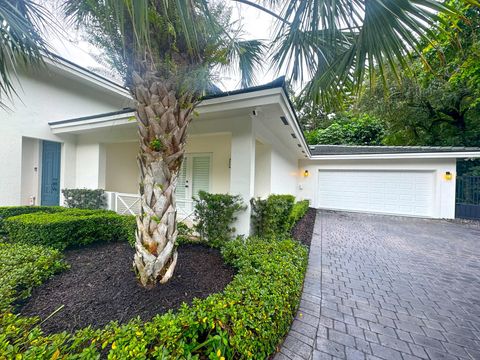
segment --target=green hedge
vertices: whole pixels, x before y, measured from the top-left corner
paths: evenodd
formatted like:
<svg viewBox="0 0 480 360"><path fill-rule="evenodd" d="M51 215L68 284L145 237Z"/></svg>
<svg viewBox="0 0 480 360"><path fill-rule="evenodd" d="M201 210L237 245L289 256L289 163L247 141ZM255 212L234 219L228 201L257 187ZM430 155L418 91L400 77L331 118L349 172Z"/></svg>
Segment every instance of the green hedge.
<svg viewBox="0 0 480 360"><path fill-rule="evenodd" d="M246 208L242 200L241 196L237 195L221 194L213 194L203 191L199 191L198 196L194 198L194 206L195 210L194 214L196 223L194 227L201 239L206 241L210 246L219 247L226 241L231 239L235 230L232 225L236 219L236 214Z"/></svg>
<svg viewBox="0 0 480 360"><path fill-rule="evenodd" d="M54 274L66 268L66 264L61 260L62 256L59 251L40 246L32 246L28 244L18 244L0 243L0 311L5 311L14 300L20 300L30 296L31 290L34 286L38 286L45 280Z"/></svg>
<svg viewBox="0 0 480 360"><path fill-rule="evenodd" d="M289 231L291 230L300 219L304 217L307 212L309 208L309 201L307 200L301 200L303 201L299 201L293 205L293 207L289 216L288 223Z"/></svg>
<svg viewBox="0 0 480 360"><path fill-rule="evenodd" d="M59 249L63 249L70 246L85 245L98 241L128 241L132 243L134 236L135 223L134 218L122 216L110 211L102 210L93 210L67 209L69 210L56 213L41 213L27 214L11 217L4 220L4 226L9 241L13 242L34 244L50 246Z"/></svg>
<svg viewBox="0 0 480 360"><path fill-rule="evenodd" d="M262 237L289 236L290 230L290 223L289 218L295 202L295 197L291 195L271 195L266 199L261 199L259 198L251 200L252 210L252 223L254 234Z"/></svg>
<svg viewBox="0 0 480 360"><path fill-rule="evenodd" d="M64 211L67 209L60 206L9 206L5 207L0 207L0 235L4 233L3 222L7 218L24 214L40 212L53 213Z"/></svg>
<svg viewBox="0 0 480 360"><path fill-rule="evenodd" d="M234 240L225 244L222 252L226 261L238 269L237 275L222 293L214 294L203 300L194 300L191 306L184 305L177 313L170 312L144 323L138 319L121 326L114 322L102 329L87 328L73 334L64 333L44 336L33 320L9 313L0 316L0 353L9 358L21 357L31 359L67 358L71 359L107 357L111 359L144 359L148 358L173 359L263 359L272 354L282 338L288 331L298 305L307 261L307 249L295 241L253 238L246 241Z"/></svg>
<svg viewBox="0 0 480 360"><path fill-rule="evenodd" d="M62 194L64 195L64 199L65 204L68 208L91 209L104 209L107 205L107 201L104 189L62 189Z"/></svg>

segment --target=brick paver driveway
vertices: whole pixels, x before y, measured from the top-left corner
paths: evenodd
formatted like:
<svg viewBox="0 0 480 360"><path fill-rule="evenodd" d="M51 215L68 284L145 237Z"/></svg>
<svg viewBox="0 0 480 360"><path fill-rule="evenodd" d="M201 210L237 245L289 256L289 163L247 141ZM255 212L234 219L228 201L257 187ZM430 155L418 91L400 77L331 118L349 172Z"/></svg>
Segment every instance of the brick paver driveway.
<svg viewBox="0 0 480 360"><path fill-rule="evenodd" d="M300 310L289 334L276 359L384 359L388 360L431 359L480 359L480 228L443 221L349 213L318 211L307 274Z"/></svg>

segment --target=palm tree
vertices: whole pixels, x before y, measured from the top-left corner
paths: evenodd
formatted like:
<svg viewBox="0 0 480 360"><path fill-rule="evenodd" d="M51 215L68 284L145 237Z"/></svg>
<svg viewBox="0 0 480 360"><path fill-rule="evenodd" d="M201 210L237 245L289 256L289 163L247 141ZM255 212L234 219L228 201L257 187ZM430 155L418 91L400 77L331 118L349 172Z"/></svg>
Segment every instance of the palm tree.
<svg viewBox="0 0 480 360"><path fill-rule="evenodd" d="M154 286L157 282L164 283L172 276L177 260L175 243L177 236L175 191L179 170L184 156L188 125L194 116L194 109L211 84L212 69L235 63L239 65L243 85L247 86L252 83L255 68L260 64L263 45L260 41L244 41L239 37L240 31L232 26L228 13L223 6L209 6L206 0L134 0L68 0L65 4L66 15L84 27L95 41L106 49L116 67L124 77L127 86L136 102L136 114L140 144L137 160L140 171L141 210L137 222L134 267L141 283L146 287Z"/></svg>
<svg viewBox="0 0 480 360"><path fill-rule="evenodd" d="M177 237L175 191L178 173L184 156L188 127L194 115L195 108L209 87L216 69L239 65L243 87L253 83L255 70L259 67L265 47L260 41L240 39L241 32L231 20L226 3L200 0L65 0L64 7L66 15L87 32L92 42L104 48L113 66L124 76L126 84L136 102L136 114L140 147L137 159L140 171L141 212L137 220L134 266L142 284L147 287L166 282L172 276L177 260L175 241ZM429 29L439 21L438 12L451 12L449 7L436 0L266 0L262 1L234 0L270 14L277 19L276 37L268 48L272 62L279 70L287 72L293 81L306 82L304 90L310 98L325 105L337 106L343 94L357 90L366 75L373 79L376 67L382 72L387 66L397 71L398 64L407 68L409 54L421 40L429 39Z"/></svg>
<svg viewBox="0 0 480 360"><path fill-rule="evenodd" d="M43 65L43 55L48 54L48 46L41 35L44 25L49 24L54 24L54 21L47 10L40 5L30 0L0 0L0 107L5 107L4 98L10 98L17 94L12 81L15 79L18 66L26 65L35 66Z"/></svg>

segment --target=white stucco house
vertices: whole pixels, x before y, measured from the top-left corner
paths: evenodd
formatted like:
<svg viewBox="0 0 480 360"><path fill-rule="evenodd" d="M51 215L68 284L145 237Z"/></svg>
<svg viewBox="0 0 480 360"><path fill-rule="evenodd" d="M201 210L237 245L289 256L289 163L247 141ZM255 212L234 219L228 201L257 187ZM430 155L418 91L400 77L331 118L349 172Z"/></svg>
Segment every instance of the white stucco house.
<svg viewBox="0 0 480 360"><path fill-rule="evenodd" d="M280 78L269 84L230 92L219 92L206 97L198 107L199 117L194 119L190 127L186 158L181 172L177 193L180 220L192 213L192 196L202 189L210 192L238 194L246 200L271 194L293 194L299 199L309 199L312 207L436 218L453 218L455 214L455 176L457 159L480 157L480 148L318 146L309 147L306 143L291 103L284 88L284 80ZM59 57L56 61L47 60L47 69L39 73L19 72L19 97L9 104L10 110L0 110L0 205L53 205L62 203L60 190L64 188L102 188L108 192L109 207L121 213L137 212L138 208L138 172L136 163L137 141L132 99L124 87ZM237 231L248 234L250 226L249 210L239 216Z"/></svg>

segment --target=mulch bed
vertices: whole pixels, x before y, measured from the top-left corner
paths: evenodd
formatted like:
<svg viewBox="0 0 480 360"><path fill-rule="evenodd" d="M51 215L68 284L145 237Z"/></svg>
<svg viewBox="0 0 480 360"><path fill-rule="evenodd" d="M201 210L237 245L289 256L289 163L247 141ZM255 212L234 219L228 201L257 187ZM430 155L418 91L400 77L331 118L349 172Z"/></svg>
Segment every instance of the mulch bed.
<svg viewBox="0 0 480 360"><path fill-rule="evenodd" d="M64 304L61 310L41 325L42 329L47 333L54 333L66 330L70 332L91 325L96 328L101 327L114 320L124 323L139 315L143 321L151 319L154 315L164 313L172 309L178 309L183 302L190 303L193 298L204 298L213 293L222 291L234 276L234 270L225 264L218 250L199 245L184 245L179 248L178 262L172 279L166 284L148 290L139 285L132 270L132 265L134 250L126 243L102 243L83 248L67 251L65 257L71 268L48 281L34 290L32 295L18 311L24 316L38 316L43 320Z"/></svg>
<svg viewBox="0 0 480 360"><path fill-rule="evenodd" d="M313 233L316 215L316 210L313 208L309 208L307 212L303 218L298 221L292 230L292 236L297 240L309 247L310 247L312 237Z"/></svg>

